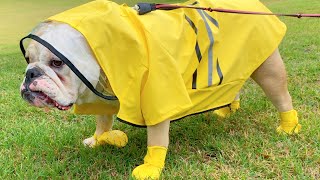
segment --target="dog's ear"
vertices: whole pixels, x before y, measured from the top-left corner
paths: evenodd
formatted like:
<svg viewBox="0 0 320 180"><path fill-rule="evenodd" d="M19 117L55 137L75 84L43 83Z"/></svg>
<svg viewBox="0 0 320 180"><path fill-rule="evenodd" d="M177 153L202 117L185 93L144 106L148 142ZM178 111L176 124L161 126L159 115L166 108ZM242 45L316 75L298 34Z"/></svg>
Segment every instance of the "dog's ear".
<svg viewBox="0 0 320 180"><path fill-rule="evenodd" d="M48 20L43 22L42 22L37 25L31 32L31 34L35 34L39 36L40 36L46 32L46 30L51 26L49 25L54 23L50 20Z"/></svg>

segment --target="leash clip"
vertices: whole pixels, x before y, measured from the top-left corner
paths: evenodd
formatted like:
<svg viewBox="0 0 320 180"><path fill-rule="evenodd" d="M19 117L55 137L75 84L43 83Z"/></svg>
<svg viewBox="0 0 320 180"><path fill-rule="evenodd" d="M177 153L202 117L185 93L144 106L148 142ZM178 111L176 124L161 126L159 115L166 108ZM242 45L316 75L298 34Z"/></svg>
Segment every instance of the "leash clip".
<svg viewBox="0 0 320 180"><path fill-rule="evenodd" d="M132 8L137 11L139 15L142 15L150 12L156 10L156 4L154 3L138 3Z"/></svg>

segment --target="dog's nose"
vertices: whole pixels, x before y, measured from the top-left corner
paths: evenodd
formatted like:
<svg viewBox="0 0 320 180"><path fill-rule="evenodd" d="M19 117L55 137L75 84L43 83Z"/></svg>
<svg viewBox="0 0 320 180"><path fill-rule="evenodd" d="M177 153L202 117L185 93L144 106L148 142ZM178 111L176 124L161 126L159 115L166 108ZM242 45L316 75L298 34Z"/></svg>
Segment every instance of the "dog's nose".
<svg viewBox="0 0 320 180"><path fill-rule="evenodd" d="M30 83L31 82L35 79L43 75L43 71L39 68L35 67L34 68L28 69L26 73L26 83Z"/></svg>

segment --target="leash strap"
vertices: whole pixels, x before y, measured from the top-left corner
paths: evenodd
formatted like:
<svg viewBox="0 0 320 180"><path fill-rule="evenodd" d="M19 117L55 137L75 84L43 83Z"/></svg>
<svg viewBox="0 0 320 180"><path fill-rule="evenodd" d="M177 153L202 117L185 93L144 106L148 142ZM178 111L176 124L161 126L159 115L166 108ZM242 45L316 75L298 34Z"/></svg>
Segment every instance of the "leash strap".
<svg viewBox="0 0 320 180"><path fill-rule="evenodd" d="M26 52L23 45L23 40L27 39L28 38L32 39L36 41L44 46L48 49L61 60L76 74L79 78L93 93L102 98L108 100L118 100L116 96L108 96L103 94L95 89L94 87L85 77L67 58L57 50L50 44L38 36L31 34L28 35L20 40L20 47L21 51L27 62L29 65L29 58L28 60L25 56Z"/></svg>
<svg viewBox="0 0 320 180"><path fill-rule="evenodd" d="M168 4L164 4L146 3L137 3L133 8L137 11L139 15L142 15L150 12L156 10L170 10L182 8L196 9L205 10L211 12L216 11L214 12L228 13L241 14L260 15L271 15L280 16L295 17L299 18L306 17L314 17L319 18L320 14L299 14L301 13L295 14L289 14L277 13L257 12L251 11L237 10L227 9L217 8L203 7L191 6L187 6Z"/></svg>

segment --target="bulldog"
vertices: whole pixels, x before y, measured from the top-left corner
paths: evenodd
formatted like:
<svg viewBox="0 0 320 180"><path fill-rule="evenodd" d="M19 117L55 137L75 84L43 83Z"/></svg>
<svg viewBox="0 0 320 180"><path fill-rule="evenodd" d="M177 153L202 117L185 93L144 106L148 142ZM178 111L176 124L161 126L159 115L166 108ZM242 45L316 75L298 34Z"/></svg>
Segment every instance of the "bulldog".
<svg viewBox="0 0 320 180"><path fill-rule="evenodd" d="M236 111L239 107L239 98L237 94L246 80L251 77L263 90L280 114L280 124L276 132L288 134L298 133L302 127L298 122L297 112L293 109L291 97L288 91L285 67L277 47L285 33L285 25L275 17L263 16L233 15L213 12L207 13L201 10L181 9L166 11L155 11L140 17L132 8L104 0L97 0L54 16L37 26L31 34L38 38L32 38L26 50L22 50L28 63L25 76L20 89L24 100L36 107L49 107L68 111L72 106L75 113L97 115L96 129L93 136L84 140L84 145L91 147L107 144L123 147L129 142L126 134L119 130L112 130L114 113L121 121L134 125L147 127L147 153L144 159L144 163L133 170L132 176L138 179L158 179L164 167L169 141L169 127L171 121L196 113L222 108L224 114ZM184 3L199 6L241 9L257 11L269 11L257 0L230 1L218 0L212 1L202 1ZM104 95L104 100L95 90Z"/></svg>

